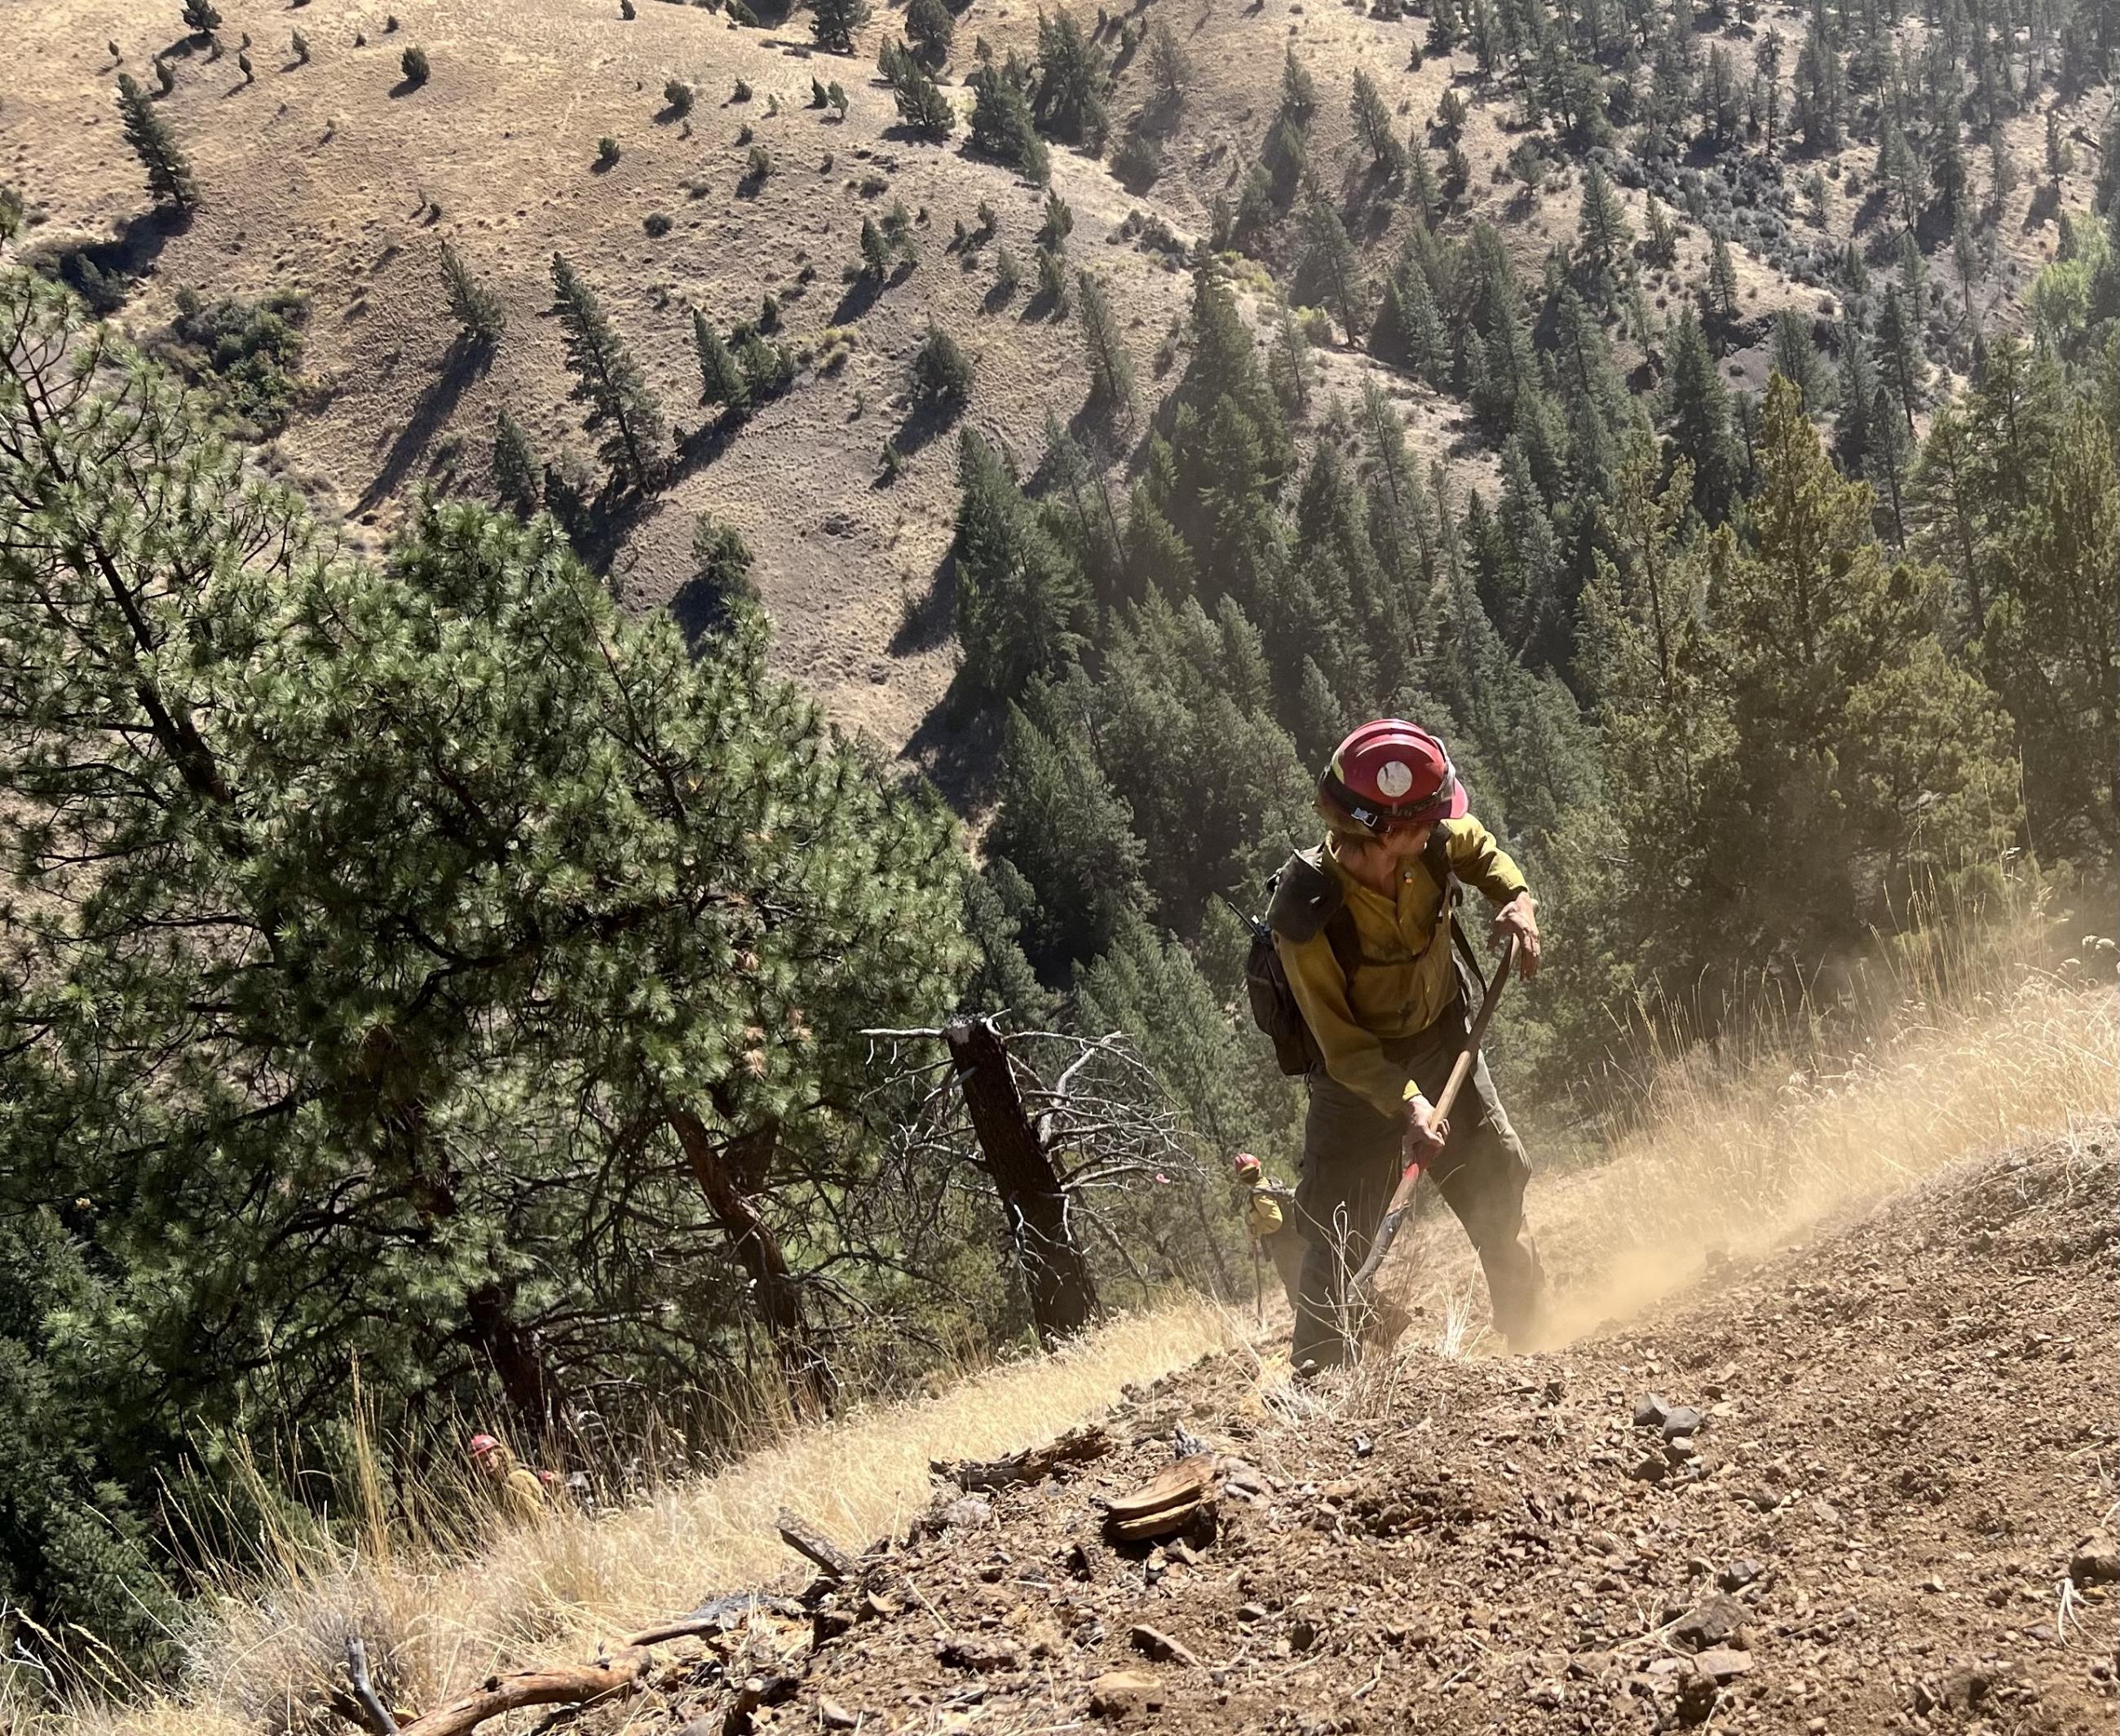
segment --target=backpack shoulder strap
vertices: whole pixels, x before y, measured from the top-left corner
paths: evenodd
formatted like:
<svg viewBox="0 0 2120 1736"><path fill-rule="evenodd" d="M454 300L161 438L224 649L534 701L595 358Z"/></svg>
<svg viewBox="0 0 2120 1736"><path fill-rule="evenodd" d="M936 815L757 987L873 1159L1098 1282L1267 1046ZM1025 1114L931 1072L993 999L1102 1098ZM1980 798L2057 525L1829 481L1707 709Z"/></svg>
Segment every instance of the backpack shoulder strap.
<svg viewBox="0 0 2120 1736"><path fill-rule="evenodd" d="M1439 920L1447 920L1458 952L1476 980L1484 981L1485 975L1477 956L1457 915L1457 908L1462 897L1463 884L1455 875L1450 862L1448 840L1442 825L1434 827L1423 852L1424 865L1444 893Z"/></svg>
<svg viewBox="0 0 2120 1736"><path fill-rule="evenodd" d="M1322 863L1322 849L1292 853L1271 883L1271 898L1267 920L1274 932L1299 945L1314 938L1344 906L1344 897L1337 881Z"/></svg>
<svg viewBox="0 0 2120 1736"><path fill-rule="evenodd" d="M1431 877L1443 891L1446 906L1454 907L1462 884L1457 880L1451 863L1448 839L1442 825L1439 824L1432 828L1423 850L1423 863Z"/></svg>

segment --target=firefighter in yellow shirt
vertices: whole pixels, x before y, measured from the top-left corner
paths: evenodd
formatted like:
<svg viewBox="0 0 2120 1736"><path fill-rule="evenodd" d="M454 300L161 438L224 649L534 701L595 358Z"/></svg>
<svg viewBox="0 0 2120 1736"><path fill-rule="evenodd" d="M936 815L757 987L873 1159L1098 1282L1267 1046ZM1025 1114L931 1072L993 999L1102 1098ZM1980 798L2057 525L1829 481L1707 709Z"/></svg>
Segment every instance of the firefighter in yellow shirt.
<svg viewBox="0 0 2120 1736"><path fill-rule="evenodd" d="M1494 932L1517 935L1523 974L1535 973L1540 956L1535 903L1516 864L1474 817L1444 744L1429 732L1397 719L1380 719L1360 728L1340 746L1320 779L1317 804L1329 832L1322 847L1291 857L1277 880L1270 917L1276 952L1309 1037L1313 1060L1295 1221L1307 1243L1291 1357L1327 1366L1342 1357L1345 1276L1362 1261L1408 1153L1420 1156L1481 1258L1496 1327L1518 1347L1533 1334L1542 1298L1543 1277L1522 1212L1529 1164L1481 1059L1448 1126L1435 1119L1429 1094L1439 1092L1466 1037L1476 993L1452 943L1451 906L1460 882L1477 889L1495 908Z"/></svg>

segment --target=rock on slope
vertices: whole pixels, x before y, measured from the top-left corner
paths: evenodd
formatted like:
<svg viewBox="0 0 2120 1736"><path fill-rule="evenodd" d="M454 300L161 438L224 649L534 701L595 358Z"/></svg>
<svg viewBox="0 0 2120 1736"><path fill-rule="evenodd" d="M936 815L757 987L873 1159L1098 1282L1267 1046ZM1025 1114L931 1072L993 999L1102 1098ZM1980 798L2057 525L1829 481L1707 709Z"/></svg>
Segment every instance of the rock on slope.
<svg viewBox="0 0 2120 1736"><path fill-rule="evenodd" d="M650 1704L602 1715L635 1727L662 1715L700 1732L834 1728L1031 1731L1113 1723L1170 1731L1630 1730L1695 1724L1758 1730L2109 1730L2114 1720L2113 1397L2116 1343L2114 1131L2111 1128L1963 1168L1804 1249L1709 1282L1623 1329L1548 1356L1457 1361L1415 1350L1349 1384L1294 1389L1241 1355L1215 1358L1137 1396L1111 1420L1119 1450L1043 1482L938 1506L912 1539L871 1553L865 1585L830 1594L809 1620L760 1615L663 1670ZM1161 1543L1109 1542L1102 1507L1172 1463L1174 1444L1224 1454L1221 1496L1212 1516Z"/></svg>

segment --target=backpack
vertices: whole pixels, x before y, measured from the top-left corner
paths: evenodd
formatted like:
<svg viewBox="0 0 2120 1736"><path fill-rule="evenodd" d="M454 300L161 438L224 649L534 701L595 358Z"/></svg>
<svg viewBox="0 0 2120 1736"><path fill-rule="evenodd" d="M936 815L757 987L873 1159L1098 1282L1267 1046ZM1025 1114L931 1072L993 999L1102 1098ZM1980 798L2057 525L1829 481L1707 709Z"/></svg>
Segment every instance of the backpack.
<svg viewBox="0 0 2120 1736"><path fill-rule="evenodd" d="M1293 854L1267 884L1269 909L1266 918L1245 917L1251 937L1245 970L1247 993L1255 1026L1272 1041L1278 1067L1284 1075L1299 1077L1323 1064L1323 1058L1294 995L1274 941L1276 932L1300 944L1323 931L1342 971L1350 980L1364 962L1355 924L1337 882L1315 850ZM1432 831L1421 860L1444 892L1438 921L1448 921L1453 938L1467 959L1472 954L1454 913L1462 886L1450 868L1447 841L1439 826Z"/></svg>

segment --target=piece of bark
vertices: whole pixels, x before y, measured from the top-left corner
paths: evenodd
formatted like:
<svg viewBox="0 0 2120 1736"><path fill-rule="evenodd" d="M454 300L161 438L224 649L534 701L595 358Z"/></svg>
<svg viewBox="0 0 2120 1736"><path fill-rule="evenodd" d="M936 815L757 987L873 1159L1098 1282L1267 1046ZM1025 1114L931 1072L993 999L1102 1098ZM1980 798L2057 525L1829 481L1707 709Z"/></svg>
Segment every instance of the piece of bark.
<svg viewBox="0 0 2120 1736"><path fill-rule="evenodd" d="M1129 1521L1188 1505L1196 1505L1207 1492L1216 1471L1216 1454L1205 1452L1188 1455L1167 1467L1136 1490L1109 1502L1109 1510L1114 1521Z"/></svg>
<svg viewBox="0 0 2120 1736"><path fill-rule="evenodd" d="M997 1489L1041 1480L1067 1464L1089 1462L1109 1452L1118 1444L1102 1426L1090 1425L1071 1431L1055 1440L994 1461L968 1462L930 1461L931 1475L955 1482L966 1492Z"/></svg>
<svg viewBox="0 0 2120 1736"><path fill-rule="evenodd" d="M816 1566L827 1576L837 1581L849 1582L859 1576L859 1563L848 1553L789 1509L783 1508L777 1516L776 1527L783 1542Z"/></svg>

